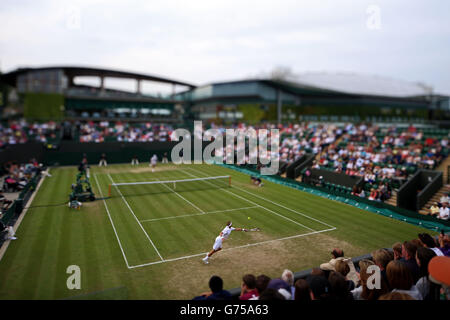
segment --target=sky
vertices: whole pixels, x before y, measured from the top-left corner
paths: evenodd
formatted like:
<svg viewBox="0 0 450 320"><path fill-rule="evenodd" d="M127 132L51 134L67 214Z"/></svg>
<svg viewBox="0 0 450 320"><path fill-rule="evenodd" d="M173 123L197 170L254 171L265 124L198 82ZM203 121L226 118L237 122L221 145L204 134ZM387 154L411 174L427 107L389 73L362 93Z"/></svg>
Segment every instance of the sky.
<svg viewBox="0 0 450 320"><path fill-rule="evenodd" d="M356 0L325 0L317 1L285 0L259 1L212 0L172 0L122 1L110 0L52 1L2 0L0 7L0 71L6 72L22 67L34 67L56 65L71 65L109 68L162 76L199 85L221 81L236 80L260 76L280 67L289 68L297 75L308 72L346 72L375 75L425 84L432 87L436 93L450 94L450 1ZM136 84L108 80L112 87L127 88Z"/></svg>

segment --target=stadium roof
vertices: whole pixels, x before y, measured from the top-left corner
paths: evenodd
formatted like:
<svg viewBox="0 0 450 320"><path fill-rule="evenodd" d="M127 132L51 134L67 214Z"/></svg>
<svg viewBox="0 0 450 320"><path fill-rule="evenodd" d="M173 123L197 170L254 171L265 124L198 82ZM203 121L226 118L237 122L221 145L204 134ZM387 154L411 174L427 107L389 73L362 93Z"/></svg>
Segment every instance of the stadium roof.
<svg viewBox="0 0 450 320"><path fill-rule="evenodd" d="M91 67L71 66L50 66L52 67L29 68L19 68L13 71L0 75L3 80L11 85L15 85L17 76L24 73L34 71L43 71L62 70L68 77L85 76L110 77L152 81L187 86L192 88L196 86L189 83L157 76L145 74L124 71Z"/></svg>
<svg viewBox="0 0 450 320"><path fill-rule="evenodd" d="M432 94L432 88L423 84L405 81L391 78L372 75L368 75L349 73L327 73L306 73L300 74L295 83L301 86L342 93L362 95L379 96L403 98L407 98L419 96L426 96Z"/></svg>

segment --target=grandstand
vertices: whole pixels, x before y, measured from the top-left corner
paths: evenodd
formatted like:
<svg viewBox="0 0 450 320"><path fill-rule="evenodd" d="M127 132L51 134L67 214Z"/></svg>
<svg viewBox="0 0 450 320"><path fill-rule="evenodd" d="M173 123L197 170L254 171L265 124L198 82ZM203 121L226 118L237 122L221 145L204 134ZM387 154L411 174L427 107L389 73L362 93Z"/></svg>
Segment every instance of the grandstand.
<svg viewBox="0 0 450 320"><path fill-rule="evenodd" d="M197 87L189 83L143 74L96 68L59 66L42 68L23 68L1 75L1 80L8 89L7 97L18 95L17 101L5 99L7 105L22 105L24 112L18 117L4 118L0 126L0 161L2 165L2 220L3 225L0 256L0 298L39 299L206 299L207 282L212 274L220 274L231 300L263 296L264 290L254 285L256 274L277 280L266 283L272 298L295 300L294 283L300 279L307 282L316 300L375 300L385 294L401 291L418 300L438 300L440 284L428 282L428 275L435 272L414 267L406 288L398 285L389 270L380 290L368 296L364 275L368 265L375 264L394 271L398 259L414 265L416 251L424 263L430 264L432 253L448 257L450 222L444 212L448 202L449 131L446 123L435 120L448 114L448 97L439 96L426 86L385 78L347 74L303 74L297 82L261 79L214 83ZM203 120L204 129L216 129L220 132L230 129L278 129L280 133L280 165L276 176L260 175L261 164L171 164L171 151L176 143L172 132L179 127L192 131L192 120ZM211 242L230 219L235 227L262 232L234 232L224 247L206 266L200 259L211 249ZM76 212L68 205L70 193L76 189L75 176L87 168L86 181L95 201L83 202ZM81 290L75 294L65 287L66 266L77 262L83 270L90 270ZM165 97L142 93L142 81L157 81L173 87ZM106 87L104 78L124 78L136 81L135 93ZM317 291L311 275L319 276L332 291L324 297ZM77 82L77 77L99 77L98 87ZM149 159L155 154L160 162L153 168ZM432 214L430 206L438 201L438 214ZM342 271L338 271L337 260L346 261ZM182 289L172 279L184 279ZM348 287L340 293L336 291L343 282ZM100 166L100 159L107 161L107 166ZM227 148L215 151L226 155ZM254 185L255 178L264 184ZM389 258L382 260L380 251ZM241 293L242 282L247 288ZM140 164L130 164L136 158ZM169 163L160 163L165 157Z"/></svg>
<svg viewBox="0 0 450 320"><path fill-rule="evenodd" d="M350 121L423 123L428 120L449 119L449 97L435 94L430 87L419 84L383 77L343 73L334 74L320 73L308 73L299 75L296 81L261 79L250 79L226 82L218 82L197 87L185 92L174 95L177 99L188 103L194 118L198 119L219 121L225 123L240 121L256 123L260 121L326 121L345 122Z"/></svg>
<svg viewBox="0 0 450 320"><path fill-rule="evenodd" d="M119 119L130 121L148 119L167 122L180 121L181 116L177 110L177 102L168 95L164 96L160 93L147 94L143 92L143 87L146 83L167 85L171 89L171 93L175 93L178 89L193 88L192 84L157 76L107 69L73 66L53 66L49 67L29 68L20 68L1 75L0 80L5 86L5 104L8 104L8 96L19 96L17 103L24 106L26 117L32 119L46 120L53 118L72 120L85 120L89 118L98 120ZM111 88L107 87L106 83L107 79L115 79L126 80L134 82L135 88L134 92ZM94 78L98 84L96 85L83 81Z"/></svg>

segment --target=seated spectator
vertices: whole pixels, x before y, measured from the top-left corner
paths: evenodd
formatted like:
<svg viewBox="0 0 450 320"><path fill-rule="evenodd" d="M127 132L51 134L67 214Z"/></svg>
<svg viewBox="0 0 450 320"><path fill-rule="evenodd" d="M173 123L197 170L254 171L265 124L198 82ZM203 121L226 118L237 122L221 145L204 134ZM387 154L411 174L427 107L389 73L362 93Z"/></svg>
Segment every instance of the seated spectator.
<svg viewBox="0 0 450 320"><path fill-rule="evenodd" d="M9 226L5 225L0 219L0 233L5 232L6 236L5 239L8 240L16 240L14 228L11 226Z"/></svg>
<svg viewBox="0 0 450 320"><path fill-rule="evenodd" d="M405 293L409 295L413 298L417 300L422 300L422 297L416 286L414 285L414 281L413 276L410 270L404 261L400 260L392 260L387 266L387 275L389 286L392 292L400 292Z"/></svg>
<svg viewBox="0 0 450 320"><path fill-rule="evenodd" d="M325 301L331 299L331 295L330 292L331 290L329 281L325 278L321 276L315 276L311 275L306 278L306 280L310 288L311 301L312 300L321 300Z"/></svg>
<svg viewBox="0 0 450 320"><path fill-rule="evenodd" d="M359 267L360 271L359 275L360 279L360 284L358 287L351 291L354 300L375 300L381 295L388 291L388 286L386 282L382 278L380 282L381 287L378 289L371 289L367 286L367 282L369 278L373 273L368 273L368 268L376 264L372 261L367 259L359 260Z"/></svg>
<svg viewBox="0 0 450 320"><path fill-rule="evenodd" d="M437 256L432 258L428 265L429 276L429 280L438 285L442 287L440 291L444 294L446 299L450 301L450 273L448 272L450 269L450 258L448 257Z"/></svg>
<svg viewBox="0 0 450 320"><path fill-rule="evenodd" d="M440 200L440 204L443 205L444 203L448 205L450 201L448 194L446 195L441 196Z"/></svg>
<svg viewBox="0 0 450 320"><path fill-rule="evenodd" d="M438 217L437 216L439 215L440 211L440 207L439 207L437 202L435 202L430 208L430 215Z"/></svg>
<svg viewBox="0 0 450 320"><path fill-rule="evenodd" d="M337 260L335 266L335 271L344 276L349 290L350 291L354 289L358 281L355 278L355 281L353 281L346 276L350 273L350 268L348 263L346 262L348 261L341 260Z"/></svg>
<svg viewBox="0 0 450 320"><path fill-rule="evenodd" d="M310 287L309 286L308 282L304 279L299 279L295 282L294 289L294 293L293 300L306 302L311 301Z"/></svg>
<svg viewBox="0 0 450 320"><path fill-rule="evenodd" d="M402 245L399 241L392 246L394 258L394 260L397 260L402 258Z"/></svg>
<svg viewBox="0 0 450 320"><path fill-rule="evenodd" d="M387 282L386 269L387 265L390 261L394 260L394 254L388 250L386 249L380 249L373 252L372 253L372 259L376 265L380 268L380 272L382 277L387 284Z"/></svg>
<svg viewBox="0 0 450 320"><path fill-rule="evenodd" d="M321 270L330 271L334 271L335 269L335 265L337 260L343 260L344 258L344 253L342 249L336 248L331 252L332 258L329 262L321 264L320 267Z"/></svg>
<svg viewBox="0 0 450 320"><path fill-rule="evenodd" d="M328 280L330 284L330 299L333 300L353 300L353 296L350 292L348 284L344 276L337 272L333 271L331 271L329 275Z"/></svg>
<svg viewBox="0 0 450 320"><path fill-rule="evenodd" d="M245 274L242 280L241 290L241 294L239 298L241 300L249 300L249 299L258 297L259 293L256 289L256 279L254 275L250 274Z"/></svg>
<svg viewBox="0 0 450 320"><path fill-rule="evenodd" d="M410 241L416 248L423 247L423 243L419 240L421 239L413 239Z"/></svg>
<svg viewBox="0 0 450 320"><path fill-rule="evenodd" d="M258 300L263 291L264 291L267 289L268 285L271 280L271 278L265 275L258 275L260 276L256 277L256 289L258 292L258 294L259 296L254 299L253 298L250 300Z"/></svg>
<svg viewBox="0 0 450 320"><path fill-rule="evenodd" d="M0 199L1 207L0 209L2 210L6 210L11 205L13 201L7 199L3 194L3 193L0 192Z"/></svg>
<svg viewBox="0 0 450 320"><path fill-rule="evenodd" d="M278 291L279 293L283 295L286 300L291 300L292 297L291 292L291 288L289 284L285 281L282 279L276 278L278 279L272 279L269 283L267 287L268 288L274 289Z"/></svg>
<svg viewBox="0 0 450 320"><path fill-rule="evenodd" d="M444 220L449 220L449 213L450 215L449 209L447 205L447 203L443 203L441 208L439 209L439 213L438 218Z"/></svg>
<svg viewBox="0 0 450 320"><path fill-rule="evenodd" d="M443 234L442 231L439 235L438 240L439 244L439 248L443 255L449 257L450 255L450 236L447 234Z"/></svg>
<svg viewBox="0 0 450 320"><path fill-rule="evenodd" d="M287 269L285 269L282 274L282 275L281 279L286 282L289 286L290 289L289 292L291 294L291 298L293 299L295 290L294 283L294 276L293 272Z"/></svg>
<svg viewBox="0 0 450 320"><path fill-rule="evenodd" d="M405 241L402 246L402 257L401 261L403 261L410 271L413 279L414 284L418 281L419 277L419 268L415 259L417 247L411 242Z"/></svg>
<svg viewBox="0 0 450 320"><path fill-rule="evenodd" d="M206 292L194 298L193 300L231 300L231 295L227 290L223 290L223 280L218 276L212 276L209 281L209 286L211 290L210 292Z"/></svg>
<svg viewBox="0 0 450 320"><path fill-rule="evenodd" d="M444 255L442 251L438 248L437 244L433 237L427 233L422 233L418 234L419 239L423 245L423 247L431 249L437 256L441 256Z"/></svg>
<svg viewBox="0 0 450 320"><path fill-rule="evenodd" d="M432 258L436 256L436 253L430 249L425 247L417 248L416 256L416 260L420 271L419 275L420 277L416 284L417 288L421 294L424 300L434 300L439 299L439 292L437 289L437 295L436 293L435 287L429 280L428 265Z"/></svg>

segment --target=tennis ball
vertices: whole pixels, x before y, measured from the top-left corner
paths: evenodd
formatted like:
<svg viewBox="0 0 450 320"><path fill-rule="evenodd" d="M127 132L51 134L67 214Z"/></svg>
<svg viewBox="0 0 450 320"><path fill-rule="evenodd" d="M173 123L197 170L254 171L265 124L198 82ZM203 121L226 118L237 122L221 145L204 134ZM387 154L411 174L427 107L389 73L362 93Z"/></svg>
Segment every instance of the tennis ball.
<svg viewBox="0 0 450 320"><path fill-rule="evenodd" d="M248 221L249 220L252 218L248 217Z"/></svg>

